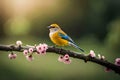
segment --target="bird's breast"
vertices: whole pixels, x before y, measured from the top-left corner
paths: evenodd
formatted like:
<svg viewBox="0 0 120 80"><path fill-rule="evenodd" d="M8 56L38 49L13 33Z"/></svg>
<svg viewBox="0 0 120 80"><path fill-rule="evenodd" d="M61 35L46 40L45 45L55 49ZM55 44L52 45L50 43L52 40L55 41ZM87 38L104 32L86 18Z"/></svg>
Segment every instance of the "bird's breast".
<svg viewBox="0 0 120 80"><path fill-rule="evenodd" d="M51 33L49 34L51 41L57 45L61 46L65 46L68 45L68 41L64 39L63 39L59 36L58 32L53 32L55 33Z"/></svg>

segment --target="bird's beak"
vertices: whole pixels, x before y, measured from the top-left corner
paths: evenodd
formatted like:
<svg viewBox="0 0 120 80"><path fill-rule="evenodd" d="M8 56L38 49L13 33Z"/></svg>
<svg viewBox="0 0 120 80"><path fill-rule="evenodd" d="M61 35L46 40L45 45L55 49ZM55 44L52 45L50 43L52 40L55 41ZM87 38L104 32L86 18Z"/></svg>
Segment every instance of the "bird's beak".
<svg viewBox="0 0 120 80"><path fill-rule="evenodd" d="M46 27L49 29L52 27L50 26Z"/></svg>

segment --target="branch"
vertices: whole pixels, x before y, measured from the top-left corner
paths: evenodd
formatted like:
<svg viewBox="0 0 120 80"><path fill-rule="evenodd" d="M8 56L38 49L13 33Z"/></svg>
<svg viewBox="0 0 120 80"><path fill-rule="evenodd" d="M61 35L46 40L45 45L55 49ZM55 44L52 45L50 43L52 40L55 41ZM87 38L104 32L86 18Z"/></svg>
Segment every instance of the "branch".
<svg viewBox="0 0 120 80"><path fill-rule="evenodd" d="M67 50L54 47L50 46L48 46L48 48L46 52L50 52L58 54L63 55L67 54L71 57L84 60L86 63L88 61L93 62L100 65L110 69L119 74L120 76L120 66L118 66L108 61L103 59L103 60L96 57L92 57L88 55L82 54L81 54ZM23 52L25 49L29 49L31 47L29 46L23 46L9 45L0 45L0 51L14 51ZM36 50L34 47L34 52L36 52Z"/></svg>

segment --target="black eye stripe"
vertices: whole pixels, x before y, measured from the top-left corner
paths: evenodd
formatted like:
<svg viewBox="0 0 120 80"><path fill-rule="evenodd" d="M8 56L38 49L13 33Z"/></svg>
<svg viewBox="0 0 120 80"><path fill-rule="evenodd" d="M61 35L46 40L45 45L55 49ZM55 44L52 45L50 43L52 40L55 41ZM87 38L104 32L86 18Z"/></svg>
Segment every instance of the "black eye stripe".
<svg viewBox="0 0 120 80"><path fill-rule="evenodd" d="M53 26L51 26L51 28L56 28Z"/></svg>

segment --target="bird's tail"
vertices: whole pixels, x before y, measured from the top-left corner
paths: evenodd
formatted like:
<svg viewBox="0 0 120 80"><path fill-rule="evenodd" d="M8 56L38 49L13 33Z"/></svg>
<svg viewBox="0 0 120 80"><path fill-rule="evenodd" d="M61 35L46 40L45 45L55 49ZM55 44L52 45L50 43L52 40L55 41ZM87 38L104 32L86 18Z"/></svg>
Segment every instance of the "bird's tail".
<svg viewBox="0 0 120 80"><path fill-rule="evenodd" d="M83 52L85 51L82 49L74 43L69 42L71 43L69 44L76 48L82 51Z"/></svg>
<svg viewBox="0 0 120 80"><path fill-rule="evenodd" d="M77 48L83 52L85 51L79 47Z"/></svg>

